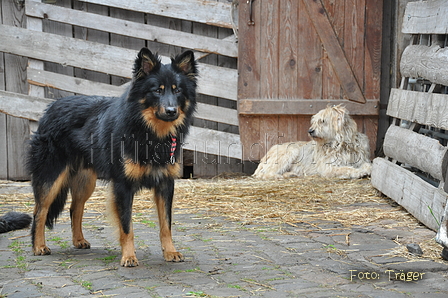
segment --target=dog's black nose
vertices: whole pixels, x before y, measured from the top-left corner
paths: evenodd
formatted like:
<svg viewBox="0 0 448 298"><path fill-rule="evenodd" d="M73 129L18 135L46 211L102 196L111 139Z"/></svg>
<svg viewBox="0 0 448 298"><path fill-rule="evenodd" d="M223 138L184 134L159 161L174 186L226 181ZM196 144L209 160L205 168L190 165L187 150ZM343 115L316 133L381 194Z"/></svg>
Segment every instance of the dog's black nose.
<svg viewBox="0 0 448 298"><path fill-rule="evenodd" d="M314 129L309 129L308 132L310 136L311 134L311 137L314 133L315 132Z"/></svg>
<svg viewBox="0 0 448 298"><path fill-rule="evenodd" d="M166 116L171 117L176 117L177 115L177 108L173 107L167 107L165 110L165 112Z"/></svg>

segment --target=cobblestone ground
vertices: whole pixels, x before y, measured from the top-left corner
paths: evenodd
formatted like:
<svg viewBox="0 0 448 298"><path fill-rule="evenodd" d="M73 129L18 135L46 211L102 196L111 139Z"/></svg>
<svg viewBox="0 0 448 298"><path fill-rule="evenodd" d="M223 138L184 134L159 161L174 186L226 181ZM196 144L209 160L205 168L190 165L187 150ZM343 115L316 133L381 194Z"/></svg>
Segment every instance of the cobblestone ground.
<svg viewBox="0 0 448 298"><path fill-rule="evenodd" d="M176 246L187 257L184 263L168 263L164 261L161 253L155 214L146 215L135 224L137 255L141 265L134 268L119 267L120 251L113 230L103 215L97 211L88 209L85 214L84 233L93 247L88 250L76 250L71 245L71 236L68 212L64 212L54 229L46 233L47 241L52 250L52 256L32 256L29 229L0 235L0 297L248 297L253 296L272 297L448 297L448 264L428 260L393 256L392 252L398 245L396 240L405 238L420 241L433 238L435 233L423 227L411 231L386 229L380 226L358 226L347 228L337 222L319 221L294 225L274 226L263 224L244 225L223 218L177 209L174 218L173 233ZM29 186L13 185L1 192L29 192ZM0 203L0 215L15 207Z"/></svg>

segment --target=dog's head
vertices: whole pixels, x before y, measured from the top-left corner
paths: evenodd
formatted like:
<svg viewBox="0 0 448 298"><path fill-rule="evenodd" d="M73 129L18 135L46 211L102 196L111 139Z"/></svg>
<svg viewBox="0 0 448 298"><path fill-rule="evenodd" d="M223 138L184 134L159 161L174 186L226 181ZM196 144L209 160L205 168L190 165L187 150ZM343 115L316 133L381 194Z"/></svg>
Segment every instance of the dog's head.
<svg viewBox="0 0 448 298"><path fill-rule="evenodd" d="M143 110L142 114L148 126L152 127L157 126L157 122L164 122L176 125L176 122L183 122L184 118L192 115L195 109L196 103L195 99L196 95L196 78L198 74L196 62L192 51L187 51L171 59L171 64L162 64L160 57L156 54L154 55L148 48L142 48L135 61L133 80L133 84L128 96L128 101L139 102Z"/></svg>
<svg viewBox="0 0 448 298"><path fill-rule="evenodd" d="M335 141L339 143L352 141L353 137L357 130L356 122L350 117L346 108L340 105L335 106L328 106L311 117L311 126L308 132L311 138L317 142L322 143L331 143Z"/></svg>

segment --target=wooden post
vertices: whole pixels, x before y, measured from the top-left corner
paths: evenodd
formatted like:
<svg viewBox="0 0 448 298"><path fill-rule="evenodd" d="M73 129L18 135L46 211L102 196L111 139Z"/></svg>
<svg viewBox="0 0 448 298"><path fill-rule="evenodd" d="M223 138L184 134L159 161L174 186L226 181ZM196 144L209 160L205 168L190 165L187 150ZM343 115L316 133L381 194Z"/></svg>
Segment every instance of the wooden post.
<svg viewBox="0 0 448 298"><path fill-rule="evenodd" d="M29 137L29 121L27 120L10 116L3 117L4 126L0 128L0 136L6 136L6 142L1 143L7 145L0 147L0 158L4 159L6 149L7 175L3 172L2 177L14 180L26 180L28 177L24 166L25 148L25 144ZM22 57L4 53L4 66L5 74L9 74L5 78L5 90L24 94L28 94L28 85L26 79L26 73L27 59ZM25 27L24 6L18 1L2 1L2 23L6 25L21 27ZM4 169L4 162L2 168Z"/></svg>

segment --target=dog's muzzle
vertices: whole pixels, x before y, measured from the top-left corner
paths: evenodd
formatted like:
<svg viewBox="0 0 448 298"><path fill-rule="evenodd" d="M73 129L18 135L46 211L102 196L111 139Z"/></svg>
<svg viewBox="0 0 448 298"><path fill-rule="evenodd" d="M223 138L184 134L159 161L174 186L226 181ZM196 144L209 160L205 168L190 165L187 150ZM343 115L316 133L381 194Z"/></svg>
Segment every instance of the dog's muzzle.
<svg viewBox="0 0 448 298"><path fill-rule="evenodd" d="M167 107L165 108L161 108L157 114L157 117L162 120L165 121L172 121L176 120L179 116L178 108L176 107Z"/></svg>
<svg viewBox="0 0 448 298"><path fill-rule="evenodd" d="M314 129L310 129L309 128L308 133L311 137L315 137L316 135L315 134L315 130Z"/></svg>

